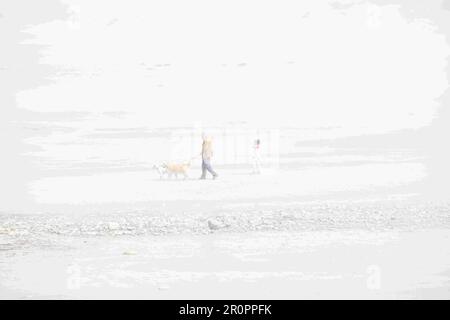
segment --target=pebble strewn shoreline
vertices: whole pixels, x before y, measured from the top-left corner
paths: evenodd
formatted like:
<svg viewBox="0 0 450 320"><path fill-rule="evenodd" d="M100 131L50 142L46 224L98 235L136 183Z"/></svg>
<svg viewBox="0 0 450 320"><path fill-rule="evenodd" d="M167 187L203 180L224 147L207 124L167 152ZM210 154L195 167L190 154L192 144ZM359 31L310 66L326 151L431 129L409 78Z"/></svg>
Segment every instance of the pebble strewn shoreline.
<svg viewBox="0 0 450 320"><path fill-rule="evenodd" d="M354 203L350 203L306 205L289 206L283 209L259 208L233 208L233 210L216 210L209 215L190 212L172 215L164 212L152 212L151 214L147 211L84 215L80 217L72 215L16 215L0 214L0 236L24 237L44 235L89 236L151 235L155 236L175 234L208 234L214 232L283 231L304 231L346 229L361 229L377 231L394 229L450 228L450 205L446 203L399 204L378 202L372 203Z"/></svg>

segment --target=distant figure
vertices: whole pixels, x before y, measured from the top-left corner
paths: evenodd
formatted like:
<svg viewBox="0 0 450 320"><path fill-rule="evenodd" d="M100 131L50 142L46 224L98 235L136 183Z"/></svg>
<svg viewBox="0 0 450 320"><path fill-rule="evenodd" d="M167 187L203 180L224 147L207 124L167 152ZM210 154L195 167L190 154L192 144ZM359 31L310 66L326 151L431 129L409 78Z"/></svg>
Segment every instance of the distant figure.
<svg viewBox="0 0 450 320"><path fill-rule="evenodd" d="M260 174L261 172L261 167L260 148L260 139L256 139L254 143L253 150L253 158L252 156L253 164L253 173L256 174Z"/></svg>
<svg viewBox="0 0 450 320"><path fill-rule="evenodd" d="M200 178L201 179L206 179L206 175L207 171L211 173L213 177L213 179L217 179L218 175L212 168L211 163L211 159L213 154L212 147L212 140L209 138L204 134L202 136L203 141L202 146L202 150L201 154L202 158L202 174Z"/></svg>

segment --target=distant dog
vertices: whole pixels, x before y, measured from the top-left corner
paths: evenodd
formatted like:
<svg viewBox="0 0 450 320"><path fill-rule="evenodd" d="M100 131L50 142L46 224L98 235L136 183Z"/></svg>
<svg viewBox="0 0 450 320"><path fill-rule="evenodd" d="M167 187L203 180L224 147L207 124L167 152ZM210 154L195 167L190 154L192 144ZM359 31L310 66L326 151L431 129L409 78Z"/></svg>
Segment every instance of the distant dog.
<svg viewBox="0 0 450 320"><path fill-rule="evenodd" d="M179 174L183 175L186 180L188 177L187 171L191 165L190 162L186 162L188 163L184 163L174 164L175 163L169 164L164 164L163 166L165 167L168 177L171 178L173 174L177 179Z"/></svg>
<svg viewBox="0 0 450 320"><path fill-rule="evenodd" d="M165 175L167 175L168 171L167 173L167 169L165 165L166 164L161 164L163 165L153 165L153 167L152 168L158 172L160 179L163 179Z"/></svg>

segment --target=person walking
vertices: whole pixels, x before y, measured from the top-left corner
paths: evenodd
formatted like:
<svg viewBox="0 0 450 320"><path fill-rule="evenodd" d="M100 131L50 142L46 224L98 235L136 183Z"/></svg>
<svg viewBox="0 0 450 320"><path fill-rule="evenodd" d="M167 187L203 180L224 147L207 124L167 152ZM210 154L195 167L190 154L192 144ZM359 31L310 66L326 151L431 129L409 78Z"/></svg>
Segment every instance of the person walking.
<svg viewBox="0 0 450 320"><path fill-rule="evenodd" d="M252 158L253 162L253 174L261 174L261 166L260 147L260 143L261 143L260 139L256 139L254 143L253 150L253 154Z"/></svg>
<svg viewBox="0 0 450 320"><path fill-rule="evenodd" d="M206 179L206 175L208 171L213 175L213 179L217 179L218 175L213 169L211 165L211 159L213 155L212 146L212 140L204 134L202 136L203 141L202 146L202 150L201 154L202 158L202 174L200 178L201 180Z"/></svg>

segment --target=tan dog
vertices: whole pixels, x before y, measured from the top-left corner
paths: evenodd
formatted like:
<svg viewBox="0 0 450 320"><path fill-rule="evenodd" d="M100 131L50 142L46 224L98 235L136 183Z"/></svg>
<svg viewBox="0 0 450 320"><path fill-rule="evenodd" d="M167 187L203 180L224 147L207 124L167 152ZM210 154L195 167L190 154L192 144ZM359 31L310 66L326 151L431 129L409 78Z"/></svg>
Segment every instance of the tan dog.
<svg viewBox="0 0 450 320"><path fill-rule="evenodd" d="M171 163L173 164L165 164L163 165L169 178L171 178L173 174L176 178L178 178L178 174L182 174L186 180L188 177L187 170L188 170L190 166L190 162L186 162L188 163L177 164Z"/></svg>

